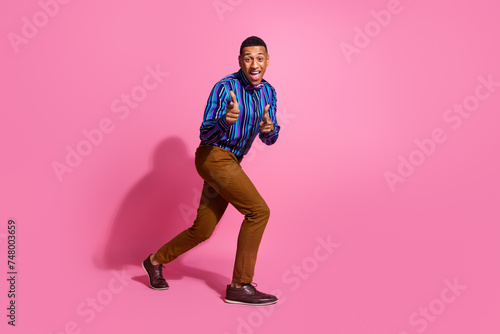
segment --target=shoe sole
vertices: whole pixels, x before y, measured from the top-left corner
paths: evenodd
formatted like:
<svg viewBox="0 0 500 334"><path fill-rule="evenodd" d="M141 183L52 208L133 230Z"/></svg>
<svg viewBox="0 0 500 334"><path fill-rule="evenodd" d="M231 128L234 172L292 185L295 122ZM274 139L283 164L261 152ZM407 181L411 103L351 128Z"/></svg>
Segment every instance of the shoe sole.
<svg viewBox="0 0 500 334"><path fill-rule="evenodd" d="M144 265L144 261L142 264L142 266L143 268L147 274L149 279L149 284L152 289L159 290L167 290L170 288L168 287L162 288L158 288L151 285L151 278L148 271L146 269Z"/></svg>
<svg viewBox="0 0 500 334"><path fill-rule="evenodd" d="M229 299L225 298L224 300L226 303L233 304L249 305L254 306L260 306L271 305L277 303L277 299L276 301L267 302L263 303L254 303L239 301Z"/></svg>

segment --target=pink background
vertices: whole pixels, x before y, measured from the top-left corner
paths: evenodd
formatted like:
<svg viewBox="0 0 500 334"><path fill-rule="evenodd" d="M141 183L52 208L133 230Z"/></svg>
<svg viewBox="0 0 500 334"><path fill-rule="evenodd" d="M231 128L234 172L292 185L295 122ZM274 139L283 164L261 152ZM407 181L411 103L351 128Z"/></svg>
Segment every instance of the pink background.
<svg viewBox="0 0 500 334"><path fill-rule="evenodd" d="M47 8L53 16L46 15L37 0L4 2L0 11L1 85L1 216L0 240L2 333L134 333L154 331L169 333L343 333L350 334L499 333L500 291L499 168L500 85L481 86L480 76L500 83L499 7L496 1L395 1L263 1L224 0L216 1L72 1ZM256 145L242 164L273 211L261 246L255 279L262 291L279 293L281 300L275 306L257 308L224 304L222 297L231 276L237 234L242 216L230 207L211 239L165 267L165 275L172 288L159 292L148 288L140 261L191 223L201 183L193 162L202 116L208 94L217 80L238 69L237 56L241 41L252 34L267 41L271 59L265 77L277 89L281 135L275 146ZM7 219L17 222L17 328L7 325ZM78 149L88 155L59 181L52 163L66 164L67 147ZM419 164L391 187L384 174L397 173L401 158ZM454 122L444 120L450 107L466 102L473 111L467 119L454 113ZM97 129L102 121L111 129L89 147L82 131ZM23 36L23 25L38 19L38 32L24 28L25 42L14 47L8 36ZM147 78L150 90L141 89L149 68L169 73L155 81ZM126 115L122 95L133 93L140 101ZM359 45L359 49L346 58L340 45ZM440 129L444 142L429 144L434 129ZM415 143L416 139L428 144L426 156ZM329 240L336 245L328 250L320 246ZM372 34L363 39L358 28ZM384 27L375 21L373 11L377 13ZM213 5L226 6L219 14ZM476 88L483 100L475 99Z"/></svg>

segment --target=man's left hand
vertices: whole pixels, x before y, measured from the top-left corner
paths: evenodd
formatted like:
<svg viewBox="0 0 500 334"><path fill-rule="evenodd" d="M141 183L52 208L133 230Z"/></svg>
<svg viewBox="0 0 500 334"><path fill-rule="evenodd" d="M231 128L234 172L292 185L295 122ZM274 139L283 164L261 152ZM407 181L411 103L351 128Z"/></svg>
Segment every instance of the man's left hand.
<svg viewBox="0 0 500 334"><path fill-rule="evenodd" d="M261 133L268 133L274 130L274 125L271 120L268 113L270 106L271 105L266 105L262 119L262 120L259 124L259 129Z"/></svg>

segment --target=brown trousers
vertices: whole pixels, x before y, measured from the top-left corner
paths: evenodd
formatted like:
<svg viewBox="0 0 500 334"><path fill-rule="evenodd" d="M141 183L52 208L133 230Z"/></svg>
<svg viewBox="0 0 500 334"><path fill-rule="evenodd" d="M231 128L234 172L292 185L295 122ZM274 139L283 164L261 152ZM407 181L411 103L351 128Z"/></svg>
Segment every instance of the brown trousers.
<svg viewBox="0 0 500 334"><path fill-rule="evenodd" d="M195 155L195 164L197 171L204 181L202 193L196 219L191 227L181 232L157 251L156 256L162 263L170 262L179 256L210 237L230 202L244 216L238 238L236 255L232 280L243 283L251 283L254 275L254 270L259 246L270 215L270 211L267 205L251 181L243 170L236 156L230 151L214 146L199 145Z"/></svg>

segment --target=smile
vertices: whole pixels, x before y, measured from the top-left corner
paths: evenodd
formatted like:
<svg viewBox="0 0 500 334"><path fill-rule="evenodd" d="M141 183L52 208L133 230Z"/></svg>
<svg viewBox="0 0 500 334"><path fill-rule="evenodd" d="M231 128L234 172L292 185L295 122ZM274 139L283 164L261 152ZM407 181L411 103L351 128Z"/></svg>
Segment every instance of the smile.
<svg viewBox="0 0 500 334"><path fill-rule="evenodd" d="M251 80L257 81L259 79L260 75L261 72L259 71L253 71L248 73L251 75L249 76L253 79Z"/></svg>

